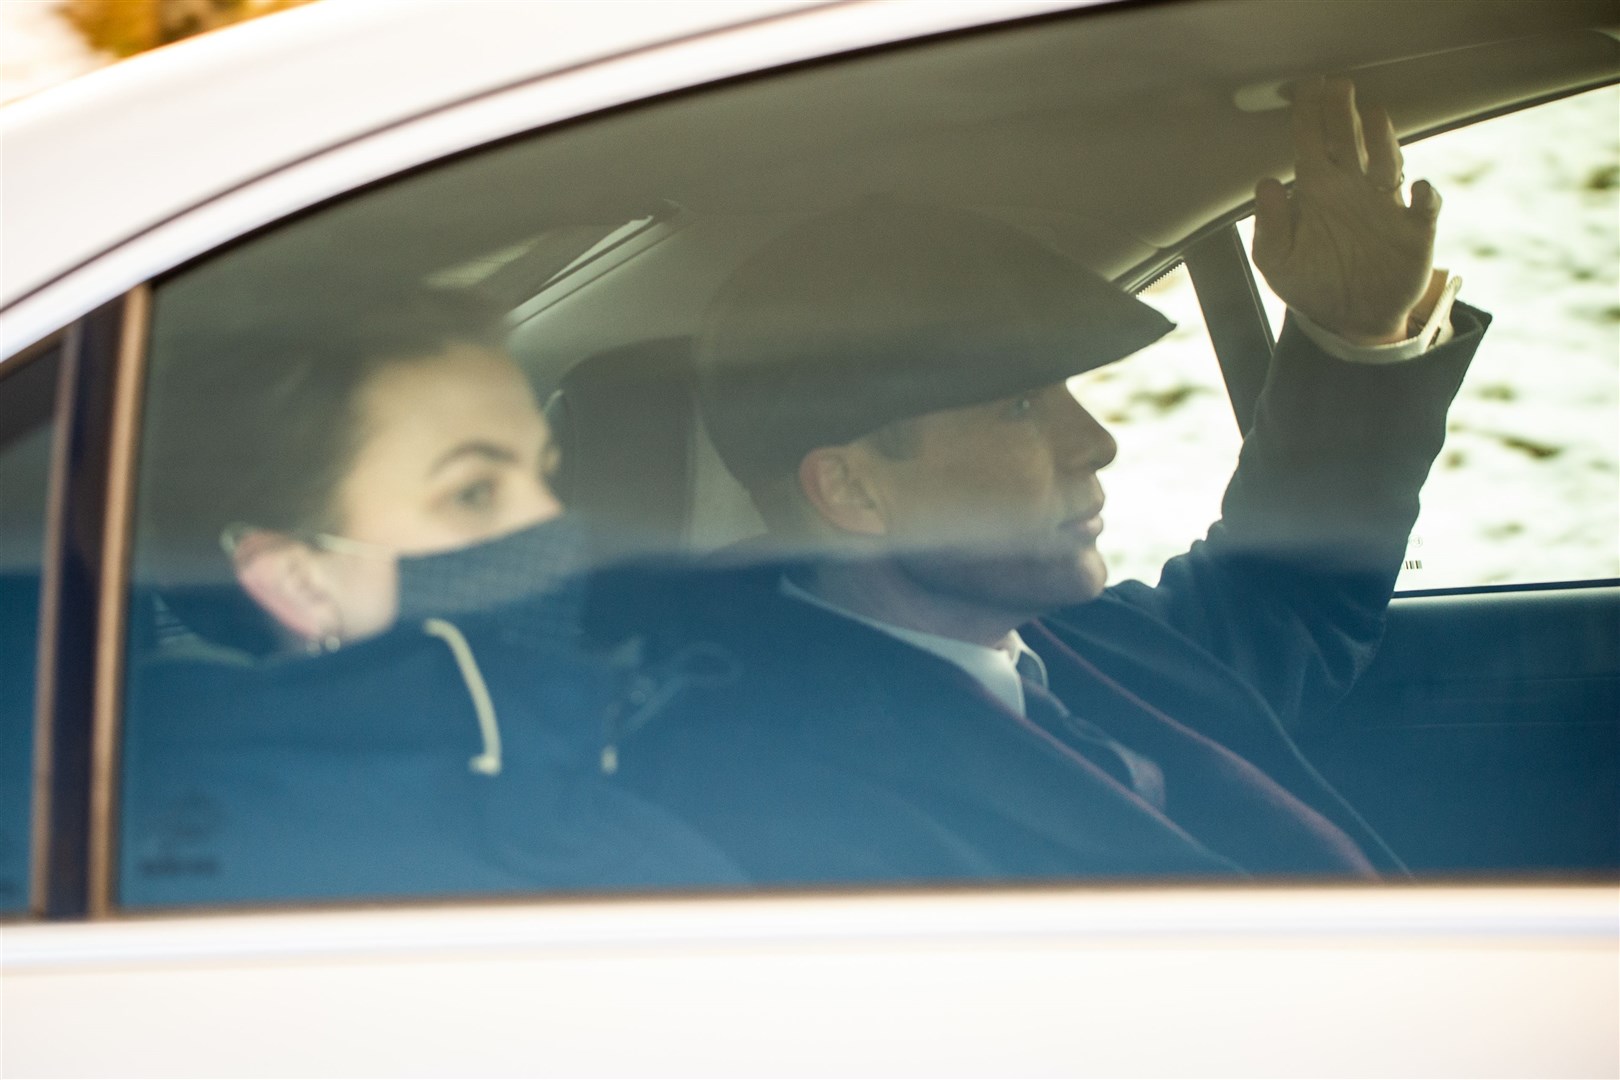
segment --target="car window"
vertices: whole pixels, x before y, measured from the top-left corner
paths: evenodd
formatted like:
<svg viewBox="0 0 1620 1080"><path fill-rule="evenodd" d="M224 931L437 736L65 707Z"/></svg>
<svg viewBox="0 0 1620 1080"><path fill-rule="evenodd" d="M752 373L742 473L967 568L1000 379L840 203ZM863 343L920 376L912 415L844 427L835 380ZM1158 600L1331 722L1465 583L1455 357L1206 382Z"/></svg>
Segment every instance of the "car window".
<svg viewBox="0 0 1620 1080"><path fill-rule="evenodd" d="M28 907L36 668L46 509L59 355L54 348L23 362L12 361L0 370L0 683L6 688L0 696L0 850L0 913L21 912Z"/></svg>
<svg viewBox="0 0 1620 1080"><path fill-rule="evenodd" d="M1620 404L1620 178L1620 91L1610 88L1517 113L1418 143L1409 154L1408 174L1433 177L1462 226L1446 237L1436 259L1463 277L1468 300L1504 315L1453 411L1450 432L1420 517L1400 586L1412 589L1620 578L1620 431L1613 421ZM1520 154L1501 150L1534 142L1546 149Z"/></svg>
<svg viewBox="0 0 1620 1080"><path fill-rule="evenodd" d="M1452 412L1446 445L1428 485L1399 584L1405 590L1586 581L1620 577L1620 432L1613 420L1620 405L1620 309L1614 304L1620 260L1620 135L1620 91L1608 87L1426 139L1406 148L1406 175L1433 181L1447 202L1436 262L1464 279L1462 298L1500 315ZM1281 325L1284 306L1257 276L1274 327ZM1503 153L1503 147L1534 147L1522 153Z"/></svg>
<svg viewBox="0 0 1620 1080"><path fill-rule="evenodd" d="M1121 449L1101 477L1108 496L1107 526L1099 541L1113 577L1155 582L1166 561L1182 552L1220 516L1220 500L1237 459L1241 439L1188 272L1180 264L1139 294L1176 322L1176 329L1159 342L1124 360L1073 378L1071 388L1081 402L1111 428Z"/></svg>
<svg viewBox="0 0 1620 1080"><path fill-rule="evenodd" d="M1446 199L1437 263L1463 278L1462 298L1499 315L1454 409L1445 449L1423 494L1423 508L1399 580L1401 590L1587 581L1620 577L1620 452L1614 418L1620 406L1620 360L1617 356L1617 169L1620 92L1609 88L1525 110L1411 144L1404 150L1408 179L1430 178ZM1154 578L1164 559L1203 534L1236 458L1237 436L1198 411L1225 390L1200 359L1170 377L1167 366L1145 355L1078 381L1082 395L1105 395L1123 437L1151 441L1155 455L1123 455L1106 477L1120 491L1194 489L1190 497L1158 500L1144 512L1118 507L1110 517L1107 544L1111 563L1128 576ZM1162 303L1197 317L1191 282L1179 271L1153 286ZM1255 276L1272 328L1280 330L1287 307ZM1124 412L1116 405L1134 394L1158 395L1157 404ZM1128 370L1160 384L1137 391ZM1252 217L1238 223L1246 246L1252 244ZM1503 154L1503 146L1537 146L1535 152ZM1157 470L1139 480L1133 468Z"/></svg>
<svg viewBox="0 0 1620 1080"><path fill-rule="evenodd" d="M1288 734L1325 721L1372 660L1384 599L1426 461L1458 382L1483 411L1452 414L1465 435L1502 397L1496 376L1463 376L1487 317L1459 308L1457 338L1429 363L1368 377L1309 362L1315 346L1293 337L1278 351L1275 400L1232 488L1239 435L1178 253L1286 164L1287 119L1191 92L1201 76L1151 61L1160 43L1189 39L1182 9L1153 5L936 42L716 87L510 141L363 191L267 230L155 282L137 489L121 768L118 901L128 907L820 884L1271 876L1332 879L1401 871L1401 859L1295 750ZM1580 452L1530 454L1512 432L1492 446L1613 480ZM1544 321L1484 278L1478 299L1510 322ZM1407 721L1440 695L1426 670ZM1262 132L1246 151L1211 120ZM1474 451L1453 442L1439 469L1462 468ZM1372 382L1404 387L1376 408Z"/></svg>

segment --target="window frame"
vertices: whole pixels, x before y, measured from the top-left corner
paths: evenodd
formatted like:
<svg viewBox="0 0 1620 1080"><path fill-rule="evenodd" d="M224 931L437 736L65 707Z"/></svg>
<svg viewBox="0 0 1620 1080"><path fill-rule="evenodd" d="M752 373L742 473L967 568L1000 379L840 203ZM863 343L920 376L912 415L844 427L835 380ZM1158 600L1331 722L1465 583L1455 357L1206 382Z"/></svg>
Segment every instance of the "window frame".
<svg viewBox="0 0 1620 1080"><path fill-rule="evenodd" d="M37 917L40 912L39 884L43 877L44 853L49 832L46 814L54 733L46 700L47 689L55 679L51 664L56 651L50 645L51 629L58 615L55 561L51 555L57 546L55 536L64 452L69 356L76 344L78 325L60 329L7 359L0 386L32 364L55 363L57 367L50 402L50 443L48 449L39 585L36 601L35 645L31 681L27 689L33 704L29 722L31 755L27 792L28 819L24 826L28 839L24 905L0 914L0 925Z"/></svg>
<svg viewBox="0 0 1620 1080"><path fill-rule="evenodd" d="M63 343L62 424L54 446L42 607L36 718L36 777L30 915L50 919L116 916L117 800L134 474L138 460L140 407L145 384L151 284L143 282L5 361L19 365L54 341ZM170 223L194 251L189 260L206 258L338 198L394 181L460 154L488 152L513 139L542 138L556 125L590 121L605 109L647 106L661 96L632 89L609 105L578 106L568 98L541 110L559 77L543 77L484 100L446 109L336 148L189 212ZM1253 210L1248 202L1212 220L1168 254L1120 279L1141 284L1185 259L1192 275L1240 429L1246 429L1258 388L1253 371L1226 362L1245 350L1230 343L1273 338L1234 224ZM1507 105L1407 138L1412 141L1584 92L1587 85ZM1615 587L1619 580L1593 582L1473 587L1397 595L1465 595L1578 586ZM467 112L483 116L477 141L447 134L447 123ZM771 78L782 61L749 63L741 78ZM353 168L378 143L386 148L365 170ZM394 905L445 904L443 899L399 898ZM120 248L118 262L151 258L149 245L134 256ZM995 33L1016 19L959 33ZM702 93L714 83L682 85L680 93ZM814 62L837 64L844 54L815 55ZM917 38L894 42L900 48L917 46ZM236 231L221 237L227 220Z"/></svg>
<svg viewBox="0 0 1620 1080"><path fill-rule="evenodd" d="M109 871L114 831L111 784L115 783L130 515L139 394L142 383L148 291L143 285L60 331L62 369L47 507L36 693L32 855L29 914L39 919L102 917L111 911Z"/></svg>

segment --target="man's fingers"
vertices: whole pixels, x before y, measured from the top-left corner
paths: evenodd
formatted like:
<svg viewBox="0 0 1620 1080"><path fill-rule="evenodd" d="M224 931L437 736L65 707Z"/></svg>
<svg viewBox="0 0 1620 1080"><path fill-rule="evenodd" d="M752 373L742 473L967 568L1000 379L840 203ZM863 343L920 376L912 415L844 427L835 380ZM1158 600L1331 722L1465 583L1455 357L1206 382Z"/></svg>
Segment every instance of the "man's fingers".
<svg viewBox="0 0 1620 1080"><path fill-rule="evenodd" d="M1292 83L1289 88L1291 101L1290 117L1296 162L1296 175L1304 175L1321 171L1329 165L1322 124L1322 81L1319 77Z"/></svg>
<svg viewBox="0 0 1620 1080"><path fill-rule="evenodd" d="M1255 188L1255 223L1252 255L1255 265L1263 270L1278 265L1286 259L1292 247L1292 225L1288 194L1283 184L1271 177L1260 181Z"/></svg>
<svg viewBox="0 0 1620 1080"><path fill-rule="evenodd" d="M1402 153L1391 121L1386 111L1381 107L1374 106L1362 110L1363 126L1367 156L1366 176L1375 187L1396 193L1398 197L1403 178Z"/></svg>
<svg viewBox="0 0 1620 1080"><path fill-rule="evenodd" d="M1366 168L1367 154L1363 144L1360 118L1355 106L1354 86L1348 79L1329 79L1322 83L1321 119L1327 156L1338 167L1360 171Z"/></svg>
<svg viewBox="0 0 1620 1080"><path fill-rule="evenodd" d="M1410 214L1422 221L1432 230L1441 210L1442 200L1436 189L1426 180L1420 180L1412 184Z"/></svg>

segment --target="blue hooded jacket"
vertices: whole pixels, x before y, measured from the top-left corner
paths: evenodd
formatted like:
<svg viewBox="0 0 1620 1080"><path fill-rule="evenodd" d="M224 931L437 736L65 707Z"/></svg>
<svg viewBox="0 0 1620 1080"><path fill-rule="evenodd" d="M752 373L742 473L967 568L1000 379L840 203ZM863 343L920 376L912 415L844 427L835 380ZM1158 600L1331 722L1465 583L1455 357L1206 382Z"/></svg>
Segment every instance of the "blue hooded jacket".
<svg viewBox="0 0 1620 1080"><path fill-rule="evenodd" d="M125 725L119 901L133 907L557 891L630 890L722 885L744 880L734 864L681 822L615 783L604 750L626 683L617 666L569 648L538 649L501 632L500 619L480 617L408 625L327 655L258 662L168 651L133 670Z"/></svg>

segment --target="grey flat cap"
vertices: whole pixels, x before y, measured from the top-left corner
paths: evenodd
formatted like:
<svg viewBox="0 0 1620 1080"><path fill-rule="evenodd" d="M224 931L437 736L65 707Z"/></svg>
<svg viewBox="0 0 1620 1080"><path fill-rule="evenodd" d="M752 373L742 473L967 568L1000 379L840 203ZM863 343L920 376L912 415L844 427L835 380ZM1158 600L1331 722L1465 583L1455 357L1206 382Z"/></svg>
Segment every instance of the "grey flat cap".
<svg viewBox="0 0 1620 1080"><path fill-rule="evenodd" d="M1139 300L1010 226L964 211L873 196L847 208L802 223L771 241L731 276L708 312L697 355L699 396L706 423L722 459L746 487L792 473L811 449L847 443L899 419L1006 398L1124 358L1162 337L1174 325Z"/></svg>

